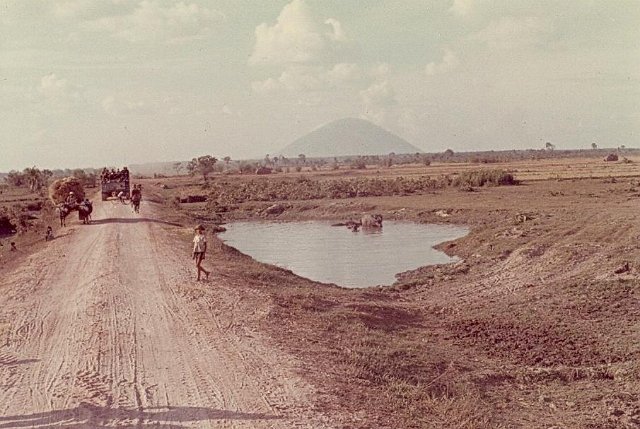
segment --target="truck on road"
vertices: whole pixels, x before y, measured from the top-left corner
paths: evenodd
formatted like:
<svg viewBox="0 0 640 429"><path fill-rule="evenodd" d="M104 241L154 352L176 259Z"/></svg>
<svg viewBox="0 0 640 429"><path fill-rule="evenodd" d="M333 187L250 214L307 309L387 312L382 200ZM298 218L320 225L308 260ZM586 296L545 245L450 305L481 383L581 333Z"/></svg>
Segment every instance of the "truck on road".
<svg viewBox="0 0 640 429"><path fill-rule="evenodd" d="M104 201L111 197L117 197L122 191L127 200L130 196L130 180L128 168L126 166L121 170L115 171L113 170L103 169L101 176L101 190L102 200Z"/></svg>

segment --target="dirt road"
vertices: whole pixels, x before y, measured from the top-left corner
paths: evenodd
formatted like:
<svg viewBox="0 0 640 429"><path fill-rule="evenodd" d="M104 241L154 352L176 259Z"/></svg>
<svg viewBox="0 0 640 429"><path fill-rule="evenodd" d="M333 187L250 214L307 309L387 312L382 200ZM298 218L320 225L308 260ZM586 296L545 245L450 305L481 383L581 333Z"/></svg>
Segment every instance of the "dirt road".
<svg viewBox="0 0 640 429"><path fill-rule="evenodd" d="M216 278L205 286L219 289L215 302L203 303L181 292L183 285L195 282L188 249L170 237L178 228L154 219L151 205L143 203L140 216L133 214L128 206L108 201L96 203L91 226L80 225L75 216L59 237L25 260L0 281L0 428L49 427L82 428L118 427L213 428L260 428L327 427L326 418L314 412L309 399L314 394L295 372L297 362L265 341L259 332L239 322L240 318L261 311L260 298L242 295Z"/></svg>

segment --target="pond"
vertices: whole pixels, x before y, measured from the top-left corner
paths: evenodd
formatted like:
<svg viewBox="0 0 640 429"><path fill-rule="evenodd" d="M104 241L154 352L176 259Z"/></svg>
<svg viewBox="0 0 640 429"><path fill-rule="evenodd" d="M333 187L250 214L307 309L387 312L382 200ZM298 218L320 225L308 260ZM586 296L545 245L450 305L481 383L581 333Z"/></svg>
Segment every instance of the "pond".
<svg viewBox="0 0 640 429"><path fill-rule="evenodd" d="M333 283L344 287L357 288L378 285L389 285L395 282L395 274L423 266L457 261L432 247L436 244L465 236L468 232L467 228L446 225L420 224L404 222L385 221L382 230L353 232L345 227L333 227L329 222L307 221L303 222L238 222L225 225L228 230L219 236L229 245L261 262L267 263L291 270L298 275L323 283Z"/></svg>

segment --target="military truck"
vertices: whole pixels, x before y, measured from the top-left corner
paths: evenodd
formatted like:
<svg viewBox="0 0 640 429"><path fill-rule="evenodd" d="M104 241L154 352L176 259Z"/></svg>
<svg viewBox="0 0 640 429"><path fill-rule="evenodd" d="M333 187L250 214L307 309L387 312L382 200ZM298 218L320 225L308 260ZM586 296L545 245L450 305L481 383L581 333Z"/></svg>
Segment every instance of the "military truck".
<svg viewBox="0 0 640 429"><path fill-rule="evenodd" d="M130 197L130 180L128 168L126 166L121 170L115 171L104 168L101 174L101 190L102 200L104 201L111 197L117 197L121 191L127 199Z"/></svg>

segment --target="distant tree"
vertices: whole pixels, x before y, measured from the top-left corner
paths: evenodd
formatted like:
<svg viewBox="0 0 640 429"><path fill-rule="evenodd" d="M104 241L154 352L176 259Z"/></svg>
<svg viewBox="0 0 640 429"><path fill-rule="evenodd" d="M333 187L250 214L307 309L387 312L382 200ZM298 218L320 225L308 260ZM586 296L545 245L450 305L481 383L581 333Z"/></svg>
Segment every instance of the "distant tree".
<svg viewBox="0 0 640 429"><path fill-rule="evenodd" d="M92 172L87 175L86 184L87 187L96 187L98 182L99 175L95 172Z"/></svg>
<svg viewBox="0 0 640 429"><path fill-rule="evenodd" d="M43 169L41 172L43 179L43 183L45 186L47 185L49 180L53 177L53 173L51 170L47 169Z"/></svg>
<svg viewBox="0 0 640 429"><path fill-rule="evenodd" d="M597 143L593 142L591 145L591 147L594 151L595 150L598 148Z"/></svg>
<svg viewBox="0 0 640 429"><path fill-rule="evenodd" d="M550 142L546 142L545 147L545 149L549 151L553 151L555 149L555 145Z"/></svg>
<svg viewBox="0 0 640 429"><path fill-rule="evenodd" d="M300 154L299 153L298 158L303 164L306 164L306 155L304 154Z"/></svg>
<svg viewBox="0 0 640 429"><path fill-rule="evenodd" d="M354 160L351 161L351 168L354 169L366 169L366 162L364 157L360 156Z"/></svg>
<svg viewBox="0 0 640 429"><path fill-rule="evenodd" d="M72 173L73 177L77 178L81 182L83 186L90 187L95 187L97 182L97 176L93 169L75 169Z"/></svg>
<svg viewBox="0 0 640 429"><path fill-rule="evenodd" d="M271 165L272 163L271 159L269 155L270 154L266 154L264 160L264 164L267 166Z"/></svg>
<svg viewBox="0 0 640 429"><path fill-rule="evenodd" d="M210 155L205 155L197 158L193 158L187 165L187 169L191 175L200 174L202 175L205 182L207 182L208 175L214 171L214 167L217 160L216 158Z"/></svg>
<svg viewBox="0 0 640 429"><path fill-rule="evenodd" d="M184 168L184 164L181 162L176 162L174 163L173 164L173 169L175 170L176 174L176 175L180 175L180 173Z"/></svg>
<svg viewBox="0 0 640 429"><path fill-rule="evenodd" d="M446 151L445 149L444 156L445 158L449 158L453 156L454 155L454 151L451 149L447 149Z"/></svg>
<svg viewBox="0 0 640 429"><path fill-rule="evenodd" d="M79 179L83 184L87 177L87 173L82 169L75 169L72 174L74 175L72 176L78 179Z"/></svg>
<svg viewBox="0 0 640 429"><path fill-rule="evenodd" d="M230 162L231 160L231 157L229 156L225 156L223 159L223 160L227 166Z"/></svg>
<svg viewBox="0 0 640 429"><path fill-rule="evenodd" d="M255 172L257 169L257 165L253 163L245 162L241 162L239 166L239 170L241 174L249 174Z"/></svg>
<svg viewBox="0 0 640 429"><path fill-rule="evenodd" d="M9 185L17 187L20 187L25 185L26 181L24 174L20 172L13 170L8 173L8 174L5 178L5 180Z"/></svg>
<svg viewBox="0 0 640 429"><path fill-rule="evenodd" d="M23 175L26 183L31 191L33 192L37 191L42 188L45 182L41 171L34 166L29 168L25 168L23 171Z"/></svg>

